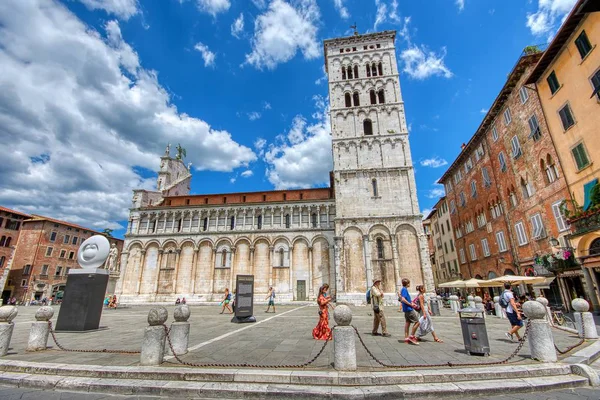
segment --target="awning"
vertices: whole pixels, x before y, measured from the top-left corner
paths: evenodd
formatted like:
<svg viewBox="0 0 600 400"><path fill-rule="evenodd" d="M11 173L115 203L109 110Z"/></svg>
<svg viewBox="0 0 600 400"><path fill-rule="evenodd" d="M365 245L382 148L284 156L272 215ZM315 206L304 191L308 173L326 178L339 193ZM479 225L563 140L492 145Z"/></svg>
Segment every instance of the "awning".
<svg viewBox="0 0 600 400"><path fill-rule="evenodd" d="M583 210L587 210L590 207L591 203L591 191L593 187L597 184L598 184L598 180L597 178L585 184L584 185L584 199Z"/></svg>
<svg viewBox="0 0 600 400"><path fill-rule="evenodd" d="M550 289L550 284L554 281L556 277L545 277L545 281L541 283L534 284L532 285L534 289Z"/></svg>

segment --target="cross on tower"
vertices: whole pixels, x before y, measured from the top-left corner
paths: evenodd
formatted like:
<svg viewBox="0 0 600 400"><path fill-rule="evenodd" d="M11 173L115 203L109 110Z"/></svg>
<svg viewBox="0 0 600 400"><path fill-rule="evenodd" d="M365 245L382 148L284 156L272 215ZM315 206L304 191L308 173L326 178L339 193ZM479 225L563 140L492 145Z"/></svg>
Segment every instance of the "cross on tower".
<svg viewBox="0 0 600 400"><path fill-rule="evenodd" d="M354 25L350 26L350 29L351 27L354 31L354 35L356 36L360 35L359 34L357 30L357 25L355 21Z"/></svg>

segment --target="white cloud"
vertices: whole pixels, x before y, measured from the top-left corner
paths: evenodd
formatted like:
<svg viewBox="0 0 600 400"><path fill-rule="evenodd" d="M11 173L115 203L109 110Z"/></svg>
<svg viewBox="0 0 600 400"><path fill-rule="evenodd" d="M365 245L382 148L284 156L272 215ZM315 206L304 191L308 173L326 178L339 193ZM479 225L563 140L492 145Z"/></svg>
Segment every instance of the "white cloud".
<svg viewBox="0 0 600 400"><path fill-rule="evenodd" d="M425 220L432 210L431 208L426 208L422 210L421 213L423 216L423 220Z"/></svg>
<svg viewBox="0 0 600 400"><path fill-rule="evenodd" d="M436 168L447 165L448 163L445 159L435 156L434 157L427 159L421 160L420 163L422 166Z"/></svg>
<svg viewBox="0 0 600 400"><path fill-rule="evenodd" d="M231 26L231 35L239 39L242 32L243 32L244 28L244 17L243 13L240 13L239 17L237 18Z"/></svg>
<svg viewBox="0 0 600 400"><path fill-rule="evenodd" d="M483 107L480 111L481 114L486 114L488 111L488 109L484 108Z"/></svg>
<svg viewBox="0 0 600 400"><path fill-rule="evenodd" d="M445 195L445 191L443 187L439 187L441 188L436 188L429 190L427 194L426 193L426 197L431 198L437 198L441 197Z"/></svg>
<svg viewBox="0 0 600 400"><path fill-rule="evenodd" d="M266 0L252 0L252 3L258 8L262 10L262 9L266 8L267 2Z"/></svg>
<svg viewBox="0 0 600 400"><path fill-rule="evenodd" d="M97 9L101 9L110 14L114 14L121 19L126 20L135 15L139 12L139 5L137 0L78 0L82 3L89 9L93 10Z"/></svg>
<svg viewBox="0 0 600 400"><path fill-rule="evenodd" d="M230 183L233 184L235 183L237 178L236 177L232 177L231 179L230 177Z"/></svg>
<svg viewBox="0 0 600 400"><path fill-rule="evenodd" d="M317 26L320 16L320 12L315 0L296 0L291 3L281 0L273 0L266 11L255 19L254 33L251 43L252 49L251 53L246 55L246 63L260 69L264 68L273 69L280 63L284 63L292 59L299 50L306 59L314 59L320 55L320 42L317 38Z"/></svg>
<svg viewBox="0 0 600 400"><path fill-rule="evenodd" d="M207 13L215 17L219 13L225 12L229 10L231 4L230 0L197 0L197 5L199 10L203 12Z"/></svg>
<svg viewBox="0 0 600 400"><path fill-rule="evenodd" d="M385 22L389 21L393 23L400 23L401 19L398 13L398 4L397 0L393 0L389 3L387 3L383 0L375 0L376 10L376 19L374 25L373 30L377 31L379 25Z"/></svg>
<svg viewBox="0 0 600 400"><path fill-rule="evenodd" d="M123 38L117 21L108 21L104 32L95 31L81 21L61 3L44 1L1 0L0 5L0 117L0 142L10 143L11 151L4 154L0 169L0 204L28 212L59 218L93 228L116 227L116 221L127 219L132 188L154 189L156 170L167 143L181 143L187 150L187 162L193 162L198 170L231 171L236 168L246 166L257 158L253 150L235 142L228 131L213 130L207 122L179 112L173 103L168 91L160 85L156 73L144 68L135 52Z"/></svg>
<svg viewBox="0 0 600 400"><path fill-rule="evenodd" d="M445 64L444 59L446 55L446 50L444 46L440 54L428 50L425 46L409 45L409 47L401 52L400 57L404 65L403 71L408 74L411 78L422 80L434 76L442 76L449 79L453 74Z"/></svg>
<svg viewBox="0 0 600 400"><path fill-rule="evenodd" d="M254 111L253 112L247 113L248 117L250 121L254 121L260 119L261 117L261 113Z"/></svg>
<svg viewBox="0 0 600 400"><path fill-rule="evenodd" d="M247 178L253 176L253 171L251 170L247 170L243 171L240 175L245 178Z"/></svg>
<svg viewBox="0 0 600 400"><path fill-rule="evenodd" d="M534 13L528 13L526 25L531 31L532 35L541 36L547 34L551 35L557 26L558 21L562 22L563 18L569 13L574 6L577 0L538 0L538 10Z"/></svg>
<svg viewBox="0 0 600 400"><path fill-rule="evenodd" d="M456 2L455 2L460 12L461 11L464 9L465 4L465 0L456 0Z"/></svg>
<svg viewBox="0 0 600 400"><path fill-rule="evenodd" d="M318 119L310 123L303 116L296 116L293 121L291 129L287 134L278 136L275 143L270 144L268 150L263 157L267 167L266 176L276 189L283 189L303 187L309 187L329 183L329 172L332 167L331 140L327 101L320 96L313 97L318 110L312 115Z"/></svg>
<svg viewBox="0 0 600 400"><path fill-rule="evenodd" d="M200 42L198 42L195 46L194 48L201 53L202 57L203 58L205 67L213 67L214 65L215 60L216 56L215 53L211 52L207 46Z"/></svg>
<svg viewBox="0 0 600 400"><path fill-rule="evenodd" d="M347 9L344 5L344 0L333 0L334 2L335 7L339 14L341 18L346 19L348 19L350 15Z"/></svg>
<svg viewBox="0 0 600 400"><path fill-rule="evenodd" d="M322 72L322 73L321 77L316 80L315 79L315 84L318 85L322 84L322 83L327 81L328 79L327 73L324 65L321 66Z"/></svg>
<svg viewBox="0 0 600 400"><path fill-rule="evenodd" d="M272 108L271 104L268 102L264 102L263 109L266 110L271 110Z"/></svg>

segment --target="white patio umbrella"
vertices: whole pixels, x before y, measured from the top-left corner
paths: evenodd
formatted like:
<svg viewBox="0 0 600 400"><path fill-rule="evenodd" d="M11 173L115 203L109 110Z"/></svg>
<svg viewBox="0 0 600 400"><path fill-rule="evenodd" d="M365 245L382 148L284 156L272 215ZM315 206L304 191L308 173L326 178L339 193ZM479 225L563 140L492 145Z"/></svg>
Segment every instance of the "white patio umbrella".
<svg viewBox="0 0 600 400"><path fill-rule="evenodd" d="M537 284L546 282L546 278L541 276L537 277L526 276L508 275L503 276L484 281L479 285L482 287L503 287L504 283L508 282L515 285L526 284Z"/></svg>
<svg viewBox="0 0 600 400"><path fill-rule="evenodd" d="M472 279L466 280L461 280L445 283L438 286L440 287L461 288L473 288L480 287L480 283L485 282L484 280L481 280L473 278Z"/></svg>
<svg viewBox="0 0 600 400"><path fill-rule="evenodd" d="M440 284L438 287L443 288L448 288L459 287L455 285L459 285L464 281L460 280L455 280L457 281L453 281Z"/></svg>

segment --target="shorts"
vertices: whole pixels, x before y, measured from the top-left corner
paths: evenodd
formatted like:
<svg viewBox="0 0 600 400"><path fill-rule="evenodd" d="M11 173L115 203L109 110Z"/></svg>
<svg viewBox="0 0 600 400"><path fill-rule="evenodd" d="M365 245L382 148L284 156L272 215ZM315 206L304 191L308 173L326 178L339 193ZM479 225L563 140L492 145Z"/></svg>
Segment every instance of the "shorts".
<svg viewBox="0 0 600 400"><path fill-rule="evenodd" d="M272 299L270 299L268 303L268 306L274 306L274 300Z"/></svg>
<svg viewBox="0 0 600 400"><path fill-rule="evenodd" d="M419 317L418 313L414 310L412 310L404 313L405 318L406 322L415 323L416 323L419 321Z"/></svg>
<svg viewBox="0 0 600 400"><path fill-rule="evenodd" d="M511 326L517 326L522 327L523 325L523 321L518 319L517 313L516 312L510 313L507 312L506 314Z"/></svg>
<svg viewBox="0 0 600 400"><path fill-rule="evenodd" d="M229 304L230 302L230 300L226 300L225 299L224 304Z"/></svg>

